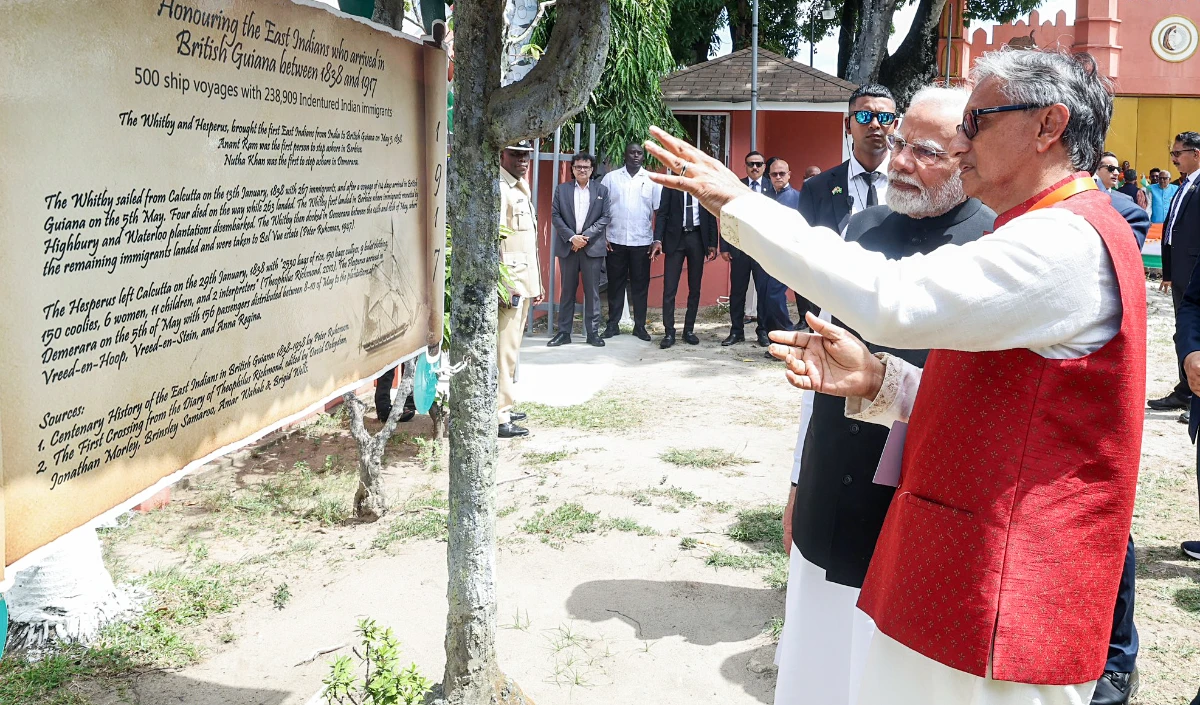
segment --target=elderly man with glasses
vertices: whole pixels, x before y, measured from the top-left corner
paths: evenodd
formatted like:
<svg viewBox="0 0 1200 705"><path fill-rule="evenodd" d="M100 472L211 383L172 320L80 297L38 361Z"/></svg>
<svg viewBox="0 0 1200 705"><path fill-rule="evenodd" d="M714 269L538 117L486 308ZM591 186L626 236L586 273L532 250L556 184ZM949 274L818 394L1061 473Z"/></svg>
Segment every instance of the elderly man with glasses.
<svg viewBox="0 0 1200 705"><path fill-rule="evenodd" d="M979 58L972 71L974 86L958 133L945 150L959 161L964 190L998 213L995 231L973 242L895 261L843 240L831 230L811 227L793 210L753 201L721 164L659 130L654 154L682 175L653 177L657 182L690 191L721 217L722 233L801 294L821 293L823 306L874 343L898 349L932 348L923 370L894 355L874 355L850 334L810 317L824 334L775 333L773 349L788 363L787 378L798 387L847 398L846 410L860 421L891 427L896 420L908 423L900 470L881 466L881 475L899 477L857 604L876 623L858 703L898 705L1081 705L1090 702L1107 659L1114 605L1126 557L1140 455L1146 370L1146 299L1140 255L1130 229L1092 179L1112 116L1112 89L1090 56L1028 50L994 52Z"/></svg>
<svg viewBox="0 0 1200 705"><path fill-rule="evenodd" d="M776 656L779 671L774 705L854 705L874 625L870 618L855 607L888 507L896 491L892 485L874 482L890 429L845 418L843 398L805 391L792 472L792 487L784 517L784 541L790 556L784 626ZM956 159L947 154L969 94L962 89L926 88L915 94L898 133L888 136L890 155L886 203L852 215L845 231L846 240L891 259L929 253L947 245L960 245L977 239L991 229L996 215L978 200L966 198ZM919 367L924 365L928 350L895 350L868 344L872 352L889 352ZM826 310L820 320L830 320Z"/></svg>

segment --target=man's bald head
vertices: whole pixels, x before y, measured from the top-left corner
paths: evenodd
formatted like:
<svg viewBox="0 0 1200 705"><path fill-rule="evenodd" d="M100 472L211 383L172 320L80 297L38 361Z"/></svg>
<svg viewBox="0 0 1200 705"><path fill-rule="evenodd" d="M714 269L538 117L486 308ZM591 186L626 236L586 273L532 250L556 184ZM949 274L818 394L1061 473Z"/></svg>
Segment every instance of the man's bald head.
<svg viewBox="0 0 1200 705"><path fill-rule="evenodd" d="M777 159L772 160L769 170L768 175L776 192L782 192L790 183L790 168L787 162L782 159Z"/></svg>

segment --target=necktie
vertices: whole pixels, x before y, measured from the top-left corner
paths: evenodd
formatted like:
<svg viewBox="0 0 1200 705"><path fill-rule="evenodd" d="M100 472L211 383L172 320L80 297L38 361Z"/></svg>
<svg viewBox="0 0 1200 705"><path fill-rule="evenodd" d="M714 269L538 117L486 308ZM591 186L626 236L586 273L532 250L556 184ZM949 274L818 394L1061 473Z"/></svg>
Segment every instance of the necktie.
<svg viewBox="0 0 1200 705"><path fill-rule="evenodd" d="M1190 184L1189 179L1185 178L1169 204L1167 223L1164 232L1164 244L1171 244L1171 237L1179 205Z"/></svg>
<svg viewBox="0 0 1200 705"><path fill-rule="evenodd" d="M760 190L758 181L752 181L751 183L751 187L753 191L757 193Z"/></svg>
<svg viewBox="0 0 1200 705"><path fill-rule="evenodd" d="M875 180L876 172L863 172L862 176L866 181L868 185L868 189L866 199L866 206L870 207L878 205L878 196L875 184Z"/></svg>
<svg viewBox="0 0 1200 705"><path fill-rule="evenodd" d="M690 230L694 228L692 207L692 203L690 194L685 192L684 209L685 209L684 226L685 230Z"/></svg>

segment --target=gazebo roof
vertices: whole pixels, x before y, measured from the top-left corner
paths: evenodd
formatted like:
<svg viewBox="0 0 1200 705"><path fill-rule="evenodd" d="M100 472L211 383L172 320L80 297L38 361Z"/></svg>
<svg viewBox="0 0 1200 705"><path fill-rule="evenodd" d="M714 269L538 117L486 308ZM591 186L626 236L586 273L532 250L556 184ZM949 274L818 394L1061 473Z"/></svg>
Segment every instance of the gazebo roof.
<svg viewBox="0 0 1200 705"><path fill-rule="evenodd" d="M738 103L750 101L751 50L747 48L681 70L668 75L660 81L665 101L714 101ZM759 85L759 102L790 102L821 103L846 102L856 85L782 56L760 48L758 53Z"/></svg>

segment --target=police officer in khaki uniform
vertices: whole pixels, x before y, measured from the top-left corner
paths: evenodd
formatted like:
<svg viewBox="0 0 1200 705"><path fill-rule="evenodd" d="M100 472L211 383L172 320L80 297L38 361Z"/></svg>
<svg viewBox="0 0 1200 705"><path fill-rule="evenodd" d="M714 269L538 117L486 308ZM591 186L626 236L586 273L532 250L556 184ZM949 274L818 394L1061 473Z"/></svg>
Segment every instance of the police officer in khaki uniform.
<svg viewBox="0 0 1200 705"><path fill-rule="evenodd" d="M502 150L500 187L501 199L500 225L511 230L500 240L501 261L507 266L511 279L509 286L511 301L507 306L502 299L499 304L497 353L498 381L498 434L501 439L528 435L529 430L514 423L525 418L525 414L511 411L514 402L513 383L525 326L531 304L540 302L543 296L537 247L537 235L531 192L524 178L528 170L532 148L528 139Z"/></svg>

